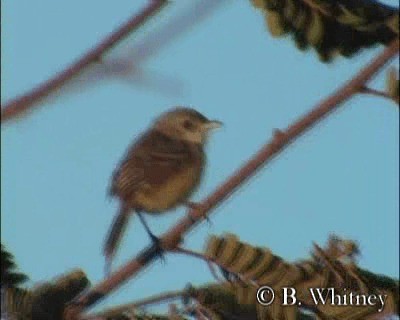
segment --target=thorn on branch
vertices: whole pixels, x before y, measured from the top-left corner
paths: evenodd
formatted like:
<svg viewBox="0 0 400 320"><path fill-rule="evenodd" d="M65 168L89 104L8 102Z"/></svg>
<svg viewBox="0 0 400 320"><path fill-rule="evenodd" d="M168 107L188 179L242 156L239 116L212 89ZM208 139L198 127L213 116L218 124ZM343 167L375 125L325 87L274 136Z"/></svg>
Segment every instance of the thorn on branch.
<svg viewBox="0 0 400 320"><path fill-rule="evenodd" d="M284 140L286 137L285 132L279 129L274 129L273 132L273 139L272 144L276 147L278 147L284 144Z"/></svg>
<svg viewBox="0 0 400 320"><path fill-rule="evenodd" d="M190 209L188 212L188 216L192 224L193 223L194 223L199 220L199 219L195 217L191 214L191 210L193 210L201 213L203 212L205 213L201 216L210 224L208 225L212 225L212 223L205 211L204 208L204 207L201 203L197 203L189 201L188 202L187 200L186 205Z"/></svg>
<svg viewBox="0 0 400 320"><path fill-rule="evenodd" d="M161 245L162 249L168 251L172 251L176 250L183 241L183 237L181 235L177 234L169 238L168 241L164 242L162 241Z"/></svg>
<svg viewBox="0 0 400 320"><path fill-rule="evenodd" d="M285 137L285 133L282 130L278 129L274 129L273 134L274 134L274 138L279 139L281 139Z"/></svg>

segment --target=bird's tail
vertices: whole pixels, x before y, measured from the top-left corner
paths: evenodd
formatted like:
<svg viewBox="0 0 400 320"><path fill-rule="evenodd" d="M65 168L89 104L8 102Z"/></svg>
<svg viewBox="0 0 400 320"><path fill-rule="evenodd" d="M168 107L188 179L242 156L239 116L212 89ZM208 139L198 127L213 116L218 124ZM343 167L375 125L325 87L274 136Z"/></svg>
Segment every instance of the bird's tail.
<svg viewBox="0 0 400 320"><path fill-rule="evenodd" d="M103 249L103 253L105 257L105 274L107 275L110 273L112 261L127 225L131 214L131 209L122 205L119 211L115 217L111 226L109 229L107 237L105 241Z"/></svg>

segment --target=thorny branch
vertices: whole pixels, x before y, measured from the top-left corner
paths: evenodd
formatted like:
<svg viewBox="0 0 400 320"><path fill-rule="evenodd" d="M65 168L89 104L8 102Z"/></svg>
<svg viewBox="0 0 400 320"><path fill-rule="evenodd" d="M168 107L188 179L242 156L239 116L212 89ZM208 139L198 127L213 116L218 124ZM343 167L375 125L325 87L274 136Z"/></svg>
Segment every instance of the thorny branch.
<svg viewBox="0 0 400 320"><path fill-rule="evenodd" d="M220 265L220 264L212 259L211 259L204 254L188 249L180 247L177 247L170 252L175 253L179 253L205 261L209 266L211 272L215 279L221 283L223 283L227 281L226 279L223 279L218 276L215 271L214 266L217 266L222 267L227 271L232 273L235 274L235 272L232 268L225 266ZM251 283L256 286L260 286L262 284L257 284L256 282L245 276L241 274L236 274L237 275L239 279L243 280L243 281Z"/></svg>
<svg viewBox="0 0 400 320"><path fill-rule="evenodd" d="M185 217L181 219L161 237L162 246L167 250L174 250L182 240L184 235L202 220L206 218L208 214L258 171L263 166L303 134L357 93L385 64L399 52L399 41L395 40L390 45L355 76L330 96L320 103L308 113L292 124L285 130L277 130L271 142L267 143L236 172L218 187L195 208L190 209ZM79 319L81 312L97 303L107 295L128 280L135 276L158 257L156 247L152 245L144 249L135 257L103 281L93 287L86 293L76 299L66 310L66 319L71 320Z"/></svg>
<svg viewBox="0 0 400 320"><path fill-rule="evenodd" d="M157 303L164 303L174 299L180 298L185 293L182 291L171 291L140 300L135 302L121 305L117 306L101 312L84 316L84 320L92 320L105 319L111 317L116 316L126 311L130 311L140 307L146 306ZM181 254L195 258L203 261L207 263L213 275L218 281L222 283L227 281L217 276L214 266L219 264L212 260L202 253L181 247L177 247L169 252L177 254Z"/></svg>
<svg viewBox="0 0 400 320"><path fill-rule="evenodd" d="M105 319L117 316L123 312L130 311L143 307L158 303L167 303L173 300L181 298L184 293L181 289L176 291L172 291L163 293L147 298L130 303L117 306L109 309L105 311L90 315L85 317L85 320L90 320Z"/></svg>
<svg viewBox="0 0 400 320"><path fill-rule="evenodd" d="M113 47L125 37L135 30L142 26L146 22L163 7L169 2L166 0L150 0L149 3L140 13L133 16L119 28L107 37L95 47L82 57L64 70L56 75L51 79L41 84L27 93L15 98L4 105L1 109L1 123L5 122L23 113L40 102L52 93L60 88L75 76L81 72L87 67L94 63L98 62L106 52Z"/></svg>
<svg viewBox="0 0 400 320"><path fill-rule="evenodd" d="M182 254L194 257L202 260L206 262L212 275L216 281L217 280L219 282L223 282L224 280L219 277L214 267L214 261L210 260L209 258L202 254L182 247L176 247L170 252L175 253Z"/></svg>
<svg viewBox="0 0 400 320"><path fill-rule="evenodd" d="M133 80L137 83L147 86L154 85L160 89L161 80L164 86L168 81L168 86L162 88L170 92L172 87L178 87L180 83L158 77L150 76L140 68L142 63L179 35L189 30L191 26L202 21L215 9L228 1L201 0L195 1L185 10L171 21L155 32L146 36L139 44L116 57L110 57L103 59L106 52L113 48L117 43L144 24L166 4L171 3L166 0L149 0L149 5L139 14L131 18L122 26L76 62L50 80L46 81L29 92L18 97L6 103L1 109L1 121L4 123L23 114L54 93L58 92L74 79L96 63L101 62L102 70L94 71L85 77L83 82L90 82L100 79L105 76L116 75L128 81Z"/></svg>

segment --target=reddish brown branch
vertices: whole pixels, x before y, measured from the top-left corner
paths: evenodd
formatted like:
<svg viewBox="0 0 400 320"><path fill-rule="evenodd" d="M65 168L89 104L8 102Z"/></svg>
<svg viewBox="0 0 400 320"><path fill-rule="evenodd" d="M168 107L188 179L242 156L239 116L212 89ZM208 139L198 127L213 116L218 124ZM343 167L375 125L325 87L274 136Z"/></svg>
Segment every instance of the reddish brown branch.
<svg viewBox="0 0 400 320"><path fill-rule="evenodd" d="M354 95L392 58L399 52L399 43L396 39L388 47L354 77L329 97L319 104L308 113L290 126L286 130L278 131L270 142L265 145L237 171L201 202L197 208L188 210L187 215L180 220L168 231L161 238L162 245L169 250L176 248L185 234L189 231L203 219L216 207L227 198L240 186L257 172L260 168L266 164L279 152L289 146L292 142L314 126L327 115L338 108L341 104ZM154 246L148 246L135 257L103 281L93 287L86 293L78 298L67 310L67 319L79 319L80 312L98 302L129 279L136 275L158 257L157 250Z"/></svg>
<svg viewBox="0 0 400 320"><path fill-rule="evenodd" d="M164 6L169 2L165 0L150 0L149 3L140 13L133 16L119 28L107 37L95 47L77 61L55 76L27 93L15 98L4 105L1 109L1 123L5 122L23 113L37 104L56 90L63 86L66 82L70 80L91 64L100 60L104 53L114 46L125 37L145 23Z"/></svg>

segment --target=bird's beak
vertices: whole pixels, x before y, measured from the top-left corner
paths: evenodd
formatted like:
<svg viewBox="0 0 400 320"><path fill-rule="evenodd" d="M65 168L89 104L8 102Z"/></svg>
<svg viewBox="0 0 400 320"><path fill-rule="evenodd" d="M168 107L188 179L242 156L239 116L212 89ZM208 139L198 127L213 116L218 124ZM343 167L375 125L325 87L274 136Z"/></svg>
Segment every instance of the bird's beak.
<svg viewBox="0 0 400 320"><path fill-rule="evenodd" d="M213 129L217 129L221 127L224 124L220 121L216 120L210 120L210 121L205 124L204 123L204 128L208 131Z"/></svg>

